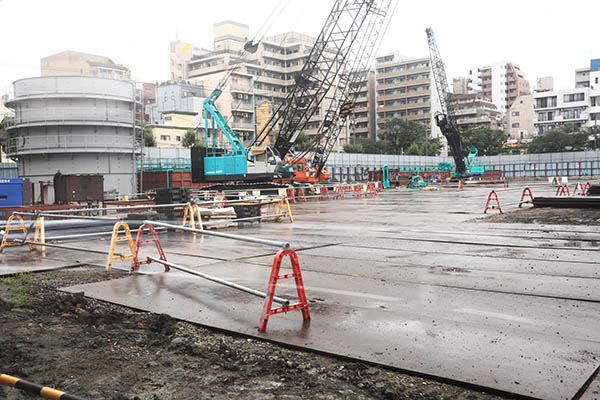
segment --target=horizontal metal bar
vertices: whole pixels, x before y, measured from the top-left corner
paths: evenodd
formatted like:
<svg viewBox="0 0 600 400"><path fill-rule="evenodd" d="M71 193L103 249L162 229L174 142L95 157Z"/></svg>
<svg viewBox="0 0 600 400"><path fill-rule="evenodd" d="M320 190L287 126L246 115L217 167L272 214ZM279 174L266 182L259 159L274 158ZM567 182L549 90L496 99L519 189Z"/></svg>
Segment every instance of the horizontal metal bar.
<svg viewBox="0 0 600 400"><path fill-rule="evenodd" d="M100 220L104 220L117 221L122 219L125 217L113 217L91 216L84 216L66 215L62 214L40 213L16 212L11 213L15 215L28 216L32 216L36 217L40 216L45 217L59 218L72 219L83 219Z"/></svg>
<svg viewBox="0 0 600 400"><path fill-rule="evenodd" d="M54 236L46 237L46 240L63 240L83 238L89 237L102 236L112 235L113 233L111 230L106 232L87 233L59 236ZM140 230L138 229L129 230L132 234L137 232ZM163 231L168 228L156 228L156 231Z"/></svg>
<svg viewBox="0 0 600 400"><path fill-rule="evenodd" d="M139 205L125 206L115 207L93 208L65 209L63 210L45 210L44 213L63 213L80 212L103 211L113 211L125 209L135 209L158 208L164 208L171 207L186 206L188 203L179 203L175 204L170 204L148 205Z"/></svg>
<svg viewBox="0 0 600 400"><path fill-rule="evenodd" d="M163 223L155 221L146 220L142 223L147 224L174 229L177 230L181 230L213 236L225 238L235 240L256 243L262 244L275 247L284 248L290 248L289 242L282 242L270 240L256 238L224 233L190 228L180 225L175 225Z"/></svg>
<svg viewBox="0 0 600 400"><path fill-rule="evenodd" d="M262 216L249 217L233 219L224 219L220 221L219 220L211 221L202 224L205 226L215 225L224 222L236 222L252 220L264 218L268 218L279 217L287 216L287 214L283 213L279 213L281 214L266 215Z"/></svg>
<svg viewBox="0 0 600 400"><path fill-rule="evenodd" d="M87 248L81 248L79 247L62 245L49 243L43 243L31 241L23 241L19 239L14 239L13 242L25 244L53 247L71 250L88 252L106 255L110 253L107 251L105 251Z"/></svg>
<svg viewBox="0 0 600 400"><path fill-rule="evenodd" d="M170 262L153 257L149 256L148 255L147 259L153 261L166 265L174 269L194 275L222 285L248 293L258 297L264 298L267 297L267 294L238 284L196 271L192 270ZM276 296L274 296L272 300L284 306L289 306L290 301Z"/></svg>

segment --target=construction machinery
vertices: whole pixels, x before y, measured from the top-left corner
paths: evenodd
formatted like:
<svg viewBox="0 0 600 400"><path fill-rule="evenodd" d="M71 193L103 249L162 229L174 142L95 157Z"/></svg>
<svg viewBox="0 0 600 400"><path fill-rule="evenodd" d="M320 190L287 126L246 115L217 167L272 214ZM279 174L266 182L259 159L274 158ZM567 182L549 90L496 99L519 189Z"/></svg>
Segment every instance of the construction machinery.
<svg viewBox="0 0 600 400"><path fill-rule="evenodd" d="M329 175L324 169L327 160L348 118L354 110L356 100L361 88L361 84L365 81L372 62L372 57L378 48L383 32L393 13L388 12L393 4L398 2L390 0L377 1L349 2L354 7L365 6L364 17L360 25L353 25L347 35L352 41L348 43L338 40L333 42L338 48L337 54L345 53L338 70L331 100L317 131L307 149L290 157L285 158L284 168L293 168L295 173L294 182L325 182L329 180ZM290 125L286 130L280 131L275 146L280 155L284 157L303 127ZM325 58L321 68L333 68L329 64L334 60ZM314 70L313 75L309 80L314 80L325 73ZM299 171L298 165L302 165L303 171ZM305 114L306 122L311 117ZM310 165L310 170L306 170L306 165Z"/></svg>
<svg viewBox="0 0 600 400"><path fill-rule="evenodd" d="M455 175L462 177L470 175L464 160L464 153L463 146L457 126L456 121L456 114L455 103L451 97L446 75L445 66L439 52L432 28L427 28L426 31L429 47L431 63L431 68L435 83L439 99L441 110L435 113L434 116L436 123L447 140L448 146L455 162ZM478 153L475 148L475 155Z"/></svg>
<svg viewBox="0 0 600 400"><path fill-rule="evenodd" d="M192 148L192 169L193 181L238 181L269 180L286 176L290 178L298 172L298 165L302 165L303 174L298 174L300 180L304 174L311 181L323 180L329 177L323 171L324 165L346 119L353 109L359 86L369 70L372 52L376 49L379 36L392 0L336 0L316 41L302 69L295 77L295 83L285 98L275 109L271 117L247 148L243 146L215 104L232 72L226 75L204 103L207 148ZM325 97L333 92L333 97L308 150L298 155L289 154L295 141L312 117L317 114ZM249 41L244 47L244 52L255 52L259 43ZM221 146L216 141L218 128L226 140ZM274 136L274 143L271 147L263 144Z"/></svg>

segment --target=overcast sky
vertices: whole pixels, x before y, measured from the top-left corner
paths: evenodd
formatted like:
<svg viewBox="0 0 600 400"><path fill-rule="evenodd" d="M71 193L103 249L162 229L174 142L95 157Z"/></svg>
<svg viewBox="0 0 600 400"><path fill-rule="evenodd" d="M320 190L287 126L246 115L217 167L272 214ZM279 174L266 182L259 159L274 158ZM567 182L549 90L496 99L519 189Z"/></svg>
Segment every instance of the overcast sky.
<svg viewBox="0 0 600 400"><path fill-rule="evenodd" d="M177 37L199 47L212 48L212 24L227 19L249 24L252 36L281 0L221 0L215 1L185 0L0 0L0 94L7 93L13 80L40 75L40 58L66 50L73 50L107 56L131 68L134 79L153 82L167 80L169 76L169 42ZM466 74L470 68L486 65L498 61L510 61L518 64L533 87L537 77L554 76L556 90L574 87L574 69L589 66L590 58L600 58L600 1L510 0L493 1L469 0L400 1L379 52L397 51L404 55L419 57L428 56L425 28L431 26L435 33L441 54L447 66L449 79ZM288 4L267 34L272 35L292 30L317 36L333 4L333 0L283 0Z"/></svg>

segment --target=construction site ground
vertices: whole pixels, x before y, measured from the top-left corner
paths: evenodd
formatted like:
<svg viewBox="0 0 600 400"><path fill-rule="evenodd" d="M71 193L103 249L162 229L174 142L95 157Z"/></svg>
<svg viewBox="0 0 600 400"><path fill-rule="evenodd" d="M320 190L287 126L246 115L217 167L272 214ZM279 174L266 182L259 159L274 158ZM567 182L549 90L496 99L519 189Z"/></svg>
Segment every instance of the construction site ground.
<svg viewBox="0 0 600 400"><path fill-rule="evenodd" d="M298 311L272 316L265 334L257 331L263 300L174 270L166 274L158 264L145 265L134 277L126 274L127 262L116 263L110 274L104 270L105 258L98 254L48 248L46 256L20 248L8 248L1 256L0 277L0 367L7 373L93 399L302 398L482 399L514 396L551 399L592 399L600 397L600 321L598 228L586 220L586 214L566 209L540 211L517 209L523 184L507 188L466 185L464 189L444 188L434 192L392 188L373 198L354 198L293 204L294 222L247 224L226 232L268 239L289 241L299 256L312 319L304 323ZM265 290L275 251L272 247L189 233L171 232L158 234L169 261L260 290ZM491 189L497 190L505 215L481 219L487 196ZM108 238L67 242L91 249L108 249ZM294 298L295 286L287 281L279 282L277 295ZM553 196L555 187L539 184L531 187L535 195ZM0 398L19 399L25 396L14 389L0 388ZM155 256L150 243L142 250Z"/></svg>

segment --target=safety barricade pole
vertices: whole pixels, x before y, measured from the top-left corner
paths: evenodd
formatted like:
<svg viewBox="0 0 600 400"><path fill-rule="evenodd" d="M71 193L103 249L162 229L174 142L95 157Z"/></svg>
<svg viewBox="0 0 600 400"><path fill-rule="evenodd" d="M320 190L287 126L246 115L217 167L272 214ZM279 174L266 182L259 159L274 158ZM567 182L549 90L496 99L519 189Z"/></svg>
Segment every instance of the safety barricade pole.
<svg viewBox="0 0 600 400"><path fill-rule="evenodd" d="M287 188L286 192L286 196L288 200L290 200L294 203L296 203L295 189L293 188Z"/></svg>
<svg viewBox="0 0 600 400"><path fill-rule="evenodd" d="M579 195L581 196L585 196L586 190L584 185L583 185L579 182L577 182L573 191L572 195L575 196L578 194L577 192L579 188L580 191Z"/></svg>
<svg viewBox="0 0 600 400"><path fill-rule="evenodd" d="M49 399L54 400L58 399L63 400L84 400L83 398L63 392L59 390L44 386L5 374L0 374L0 385L11 387L21 390L24 392L39 396L45 399Z"/></svg>
<svg viewBox="0 0 600 400"><path fill-rule="evenodd" d="M570 197L571 196L570 191L568 185L560 185L557 189L555 196L561 197L564 196Z"/></svg>
<svg viewBox="0 0 600 400"><path fill-rule="evenodd" d="M299 187L298 189L297 196L299 201L302 196L303 201L306 202L307 202L307 199L303 188L301 187Z"/></svg>
<svg viewBox="0 0 600 400"><path fill-rule="evenodd" d="M533 204L533 202L534 198L531 190L529 187L525 187L522 192L518 207L521 208L523 204ZM530 200L525 200L526 195L527 197L528 195L529 199Z"/></svg>
<svg viewBox="0 0 600 400"><path fill-rule="evenodd" d="M293 222L293 217L289 201L287 198L282 198L279 203L279 209L278 214L281 215L284 208L285 208L287 212L287 216L292 224Z"/></svg>
<svg viewBox="0 0 600 400"><path fill-rule="evenodd" d="M589 194L589 190L591 185L590 182L586 182L586 183L583 188L582 192L582 196L588 196Z"/></svg>
<svg viewBox="0 0 600 400"><path fill-rule="evenodd" d="M330 200L329 191L327 187L326 186L322 186L320 190L320 195L319 199L322 200Z"/></svg>
<svg viewBox="0 0 600 400"><path fill-rule="evenodd" d="M107 261L107 265L106 270L110 273L112 264L115 261L121 261L131 259L133 259L135 254L135 246L132 237L130 229L127 223L123 221L119 221L114 225L111 239L110 248ZM119 256L115 256L115 248L118 242L127 242L131 253L130 255L125 255L124 253L120 253ZM122 228L126 237L120 238L119 233Z"/></svg>
<svg viewBox="0 0 600 400"><path fill-rule="evenodd" d="M486 205L484 210L484 214L486 214L489 209L498 209L501 215L503 212L501 208L497 193L495 191L491 191L487 199ZM492 201L496 201L496 205L490 204Z"/></svg>
<svg viewBox="0 0 600 400"><path fill-rule="evenodd" d="M5 230L0 247L0 254L5 247L19 246L23 245L27 238L28 234L28 230L25 226L23 219L20 215L13 214L9 217L7 221ZM15 241L8 241L8 237L9 233L15 231L19 231L23 233L24 237L21 242ZM35 245L29 244L30 251L35 250ZM13 225L15 219L17 220L19 225L15 228Z"/></svg>
<svg viewBox="0 0 600 400"><path fill-rule="evenodd" d="M354 187L354 191L356 195L357 198L361 198L362 196L362 189L361 185L355 185Z"/></svg>
<svg viewBox="0 0 600 400"><path fill-rule="evenodd" d="M344 193L343 187L341 186L336 186L335 190L334 191L333 199L341 199L343 200L345 198Z"/></svg>
<svg viewBox="0 0 600 400"><path fill-rule="evenodd" d="M200 207L198 205L194 205L190 203L187 203L182 221L182 225L185 226L188 219L189 219L189 224L191 228L203 229Z"/></svg>
<svg viewBox="0 0 600 400"><path fill-rule="evenodd" d="M367 184L367 193L368 193L370 197L376 197L377 195L377 191L376 191L374 183L371 183Z"/></svg>
<svg viewBox="0 0 600 400"><path fill-rule="evenodd" d="M267 291L258 329L261 333L266 331L268 322L271 315L297 310L301 310L303 320L306 321L310 320L310 314L299 263L297 254L292 248L280 249L275 256L267 288ZM298 302L294 304L284 304L276 308L272 308L278 281L294 278L298 296ZM292 268L292 273L280 275L281 264L284 256L289 256Z"/></svg>
<svg viewBox="0 0 600 400"><path fill-rule="evenodd" d="M158 253L160 259L164 261L168 261L166 257L161 244L159 240L158 236L153 226L148 224L143 224L138 230L136 237L135 249L132 263L130 269L130 274L138 270L141 265L146 264L150 264L153 260L147 259L144 261L139 261L139 251L142 244L152 242L154 243ZM152 238L143 240L142 238L144 230L148 230L152 236ZM167 264L163 264L165 269L165 273L169 271L169 267Z"/></svg>

